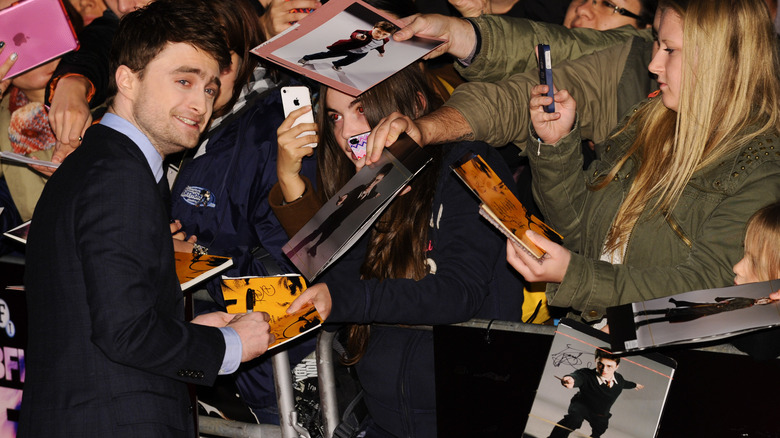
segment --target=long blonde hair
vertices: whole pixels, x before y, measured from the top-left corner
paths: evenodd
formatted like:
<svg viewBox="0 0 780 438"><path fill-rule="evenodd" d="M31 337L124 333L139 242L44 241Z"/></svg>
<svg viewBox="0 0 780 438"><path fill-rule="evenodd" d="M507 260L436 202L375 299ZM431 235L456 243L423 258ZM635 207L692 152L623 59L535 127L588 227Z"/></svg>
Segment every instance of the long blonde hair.
<svg viewBox="0 0 780 438"><path fill-rule="evenodd" d="M607 251L616 250L623 245L643 211L650 206L654 213L669 215L679 200L685 187L695 172L717 162L762 134L777 132L780 112L778 72L777 38L764 0L660 0L659 10L670 9L680 15L683 23L683 61L678 112L665 108L660 97L653 99L634 114L626 126L637 125L636 138L626 154L593 189L603 188L613 179L623 164L633 155L639 162L636 177L614 220L605 245Z"/></svg>

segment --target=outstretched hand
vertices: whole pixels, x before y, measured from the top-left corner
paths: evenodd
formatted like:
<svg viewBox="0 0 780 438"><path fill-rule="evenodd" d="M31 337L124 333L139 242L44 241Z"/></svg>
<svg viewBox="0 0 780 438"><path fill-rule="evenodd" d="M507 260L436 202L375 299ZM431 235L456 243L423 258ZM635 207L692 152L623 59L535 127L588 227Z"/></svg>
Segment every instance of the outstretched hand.
<svg viewBox="0 0 780 438"><path fill-rule="evenodd" d="M508 239L507 242L507 260L528 282L549 282L560 283L563 279L571 259L571 253L567 249L556 243L549 240L533 231L529 230L525 234L533 243L546 252L540 264L537 259Z"/></svg>
<svg viewBox="0 0 780 438"><path fill-rule="evenodd" d="M377 125L372 130L367 140L365 164L371 164L377 162L381 157L383 149L393 144L402 133L406 132L417 144L423 145L422 133L416 123L409 117L398 112L392 112L391 114L381 119Z"/></svg>
<svg viewBox="0 0 780 438"><path fill-rule="evenodd" d="M80 145L86 130L92 123L92 117L87 99L87 94L92 86L88 79L79 75L60 78L52 96L49 112L49 122L56 139L52 160L55 163L60 163Z"/></svg>
<svg viewBox="0 0 780 438"><path fill-rule="evenodd" d="M260 23L267 40L272 38L288 28L295 22L304 18L311 12L297 12L312 9L316 9L320 7L321 3L315 0L271 0L264 13L260 18Z"/></svg>
<svg viewBox="0 0 780 438"><path fill-rule="evenodd" d="M327 319L330 314L332 305L332 299L327 284L323 283L317 283L308 288L297 298L293 301L287 310L288 315L294 313L311 304L314 305L318 313L322 317L323 321Z"/></svg>
<svg viewBox="0 0 780 438"><path fill-rule="evenodd" d="M416 35L443 39L447 41L423 57L423 59L430 59L448 53L458 58L466 58L471 54L476 45L476 34L471 24L465 19L435 14L417 14L401 19L404 27L393 34L393 38L397 41L405 41Z"/></svg>
<svg viewBox="0 0 780 438"><path fill-rule="evenodd" d="M531 121L537 134L542 141L549 144L554 144L572 130L576 115L576 102L567 90L556 90L553 99L543 94L549 90L549 85L537 85L532 88L530 102L530 111ZM543 107L551 104L554 99L556 112L552 113L545 112Z"/></svg>

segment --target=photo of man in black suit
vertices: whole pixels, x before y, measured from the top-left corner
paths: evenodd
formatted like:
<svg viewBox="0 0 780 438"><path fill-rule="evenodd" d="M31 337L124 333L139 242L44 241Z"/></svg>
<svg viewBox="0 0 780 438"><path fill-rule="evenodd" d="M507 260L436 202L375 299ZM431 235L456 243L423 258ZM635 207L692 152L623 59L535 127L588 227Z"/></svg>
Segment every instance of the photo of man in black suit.
<svg viewBox="0 0 780 438"><path fill-rule="evenodd" d="M85 133L82 145L65 160L46 185L35 211L27 243L25 285L29 314L29 343L26 353L26 375L18 437L195 437L193 412L186 383L212 385L217 375L234 372L240 363L263 354L272 340L265 313L230 315L219 312L202 315L189 322L184 321L183 295L176 273L167 205L168 187L162 168L163 157L195 146L209 119L220 82L219 73L230 64L230 54L206 1L159 0L124 17L117 32L111 56L110 98L108 113Z"/></svg>
<svg viewBox="0 0 780 438"><path fill-rule="evenodd" d="M616 372L620 362L620 357L600 349L596 349L595 353L596 361L596 368L581 368L561 378L561 384L568 389L579 388L579 391L571 399L567 414L556 425L548 438L556 438L568 437L571 432L581 427L584 421L588 421L592 430L591 437L598 438L607 430L611 416L610 409L624 389L644 389L643 385L624 379L622 375Z"/></svg>

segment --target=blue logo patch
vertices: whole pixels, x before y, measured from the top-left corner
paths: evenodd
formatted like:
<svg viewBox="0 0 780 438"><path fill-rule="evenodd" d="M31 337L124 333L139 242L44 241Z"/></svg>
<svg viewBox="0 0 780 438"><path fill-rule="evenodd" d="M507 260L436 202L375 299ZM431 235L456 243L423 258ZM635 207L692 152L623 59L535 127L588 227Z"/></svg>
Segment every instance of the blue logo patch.
<svg viewBox="0 0 780 438"><path fill-rule="evenodd" d="M207 189L195 186L187 186L180 195L185 202L196 207L206 207L215 208L216 204L215 195Z"/></svg>

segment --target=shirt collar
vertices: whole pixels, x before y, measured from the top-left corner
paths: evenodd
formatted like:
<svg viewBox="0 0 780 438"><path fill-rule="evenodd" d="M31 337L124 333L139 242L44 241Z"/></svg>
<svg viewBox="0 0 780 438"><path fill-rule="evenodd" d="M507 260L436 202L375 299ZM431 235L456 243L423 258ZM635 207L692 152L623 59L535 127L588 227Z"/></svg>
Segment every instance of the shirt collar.
<svg viewBox="0 0 780 438"><path fill-rule="evenodd" d="M108 112L101 119L100 124L113 129L129 137L140 149L147 161L153 173L156 182L159 182L163 176L163 158L145 135L134 125L122 117L112 113Z"/></svg>
<svg viewBox="0 0 780 438"><path fill-rule="evenodd" d="M600 385L601 384L605 384L607 381L608 380L599 375L597 375L597 379ZM617 382L613 375L613 377L614 378L610 379L610 387L614 386Z"/></svg>

